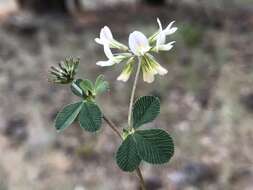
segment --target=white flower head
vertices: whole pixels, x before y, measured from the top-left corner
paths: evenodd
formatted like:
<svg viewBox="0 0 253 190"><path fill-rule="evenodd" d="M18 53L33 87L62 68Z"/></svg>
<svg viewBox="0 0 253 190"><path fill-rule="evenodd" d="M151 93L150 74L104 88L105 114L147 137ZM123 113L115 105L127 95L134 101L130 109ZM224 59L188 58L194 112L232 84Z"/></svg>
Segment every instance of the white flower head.
<svg viewBox="0 0 253 190"><path fill-rule="evenodd" d="M166 36L174 33L174 31L175 33L177 29L176 27L172 27L172 26L175 21L173 21L163 30L161 22L159 18L157 18L157 21L159 26L159 30L156 37L156 46L155 48L156 52L161 51L170 51L168 50L172 49L173 45L175 42L175 41L170 42L166 44Z"/></svg>
<svg viewBox="0 0 253 190"><path fill-rule="evenodd" d="M142 33L138 31L136 31L132 32L129 36L129 47L133 54L134 54L138 56L142 56L150 50L151 48L148 41L147 37Z"/></svg>
<svg viewBox="0 0 253 190"><path fill-rule="evenodd" d="M148 54L144 56L143 55L142 62L142 66L141 64L143 76L143 80L148 83L152 83L154 81L154 77L156 74L163 75L167 74L169 72L164 68L156 61L152 55Z"/></svg>
<svg viewBox="0 0 253 190"><path fill-rule="evenodd" d="M178 28L176 27L172 27L172 26L175 22L176 21L171 21L173 22L169 22L171 23L164 29L165 35L170 35L176 32Z"/></svg>
<svg viewBox="0 0 253 190"><path fill-rule="evenodd" d="M122 53L115 56L113 54L111 51L110 47L109 46L105 44L104 47L104 52L106 56L109 59L106 61L98 61L96 64L103 67L106 66L111 66L115 64L117 64L124 60L125 59L129 58L132 55L129 53Z"/></svg>
<svg viewBox="0 0 253 190"><path fill-rule="evenodd" d="M159 27L159 31L157 35L156 46L156 51L159 51L159 47L160 45L164 45L166 41L166 37L165 33L162 28L161 22L160 21L158 17L157 20Z"/></svg>
<svg viewBox="0 0 253 190"><path fill-rule="evenodd" d="M101 29L100 34L100 38L95 38L95 42L96 42L101 45L105 46L109 46L110 48L114 48L123 50L127 50L129 48L127 47L123 44L115 40L109 27L107 26L105 26Z"/></svg>
<svg viewBox="0 0 253 190"><path fill-rule="evenodd" d="M116 80L127 82L130 77L134 69L134 64L136 64L136 57L138 57L141 61L140 65L143 76L143 81L150 83L154 81L156 74L163 75L167 74L168 72L165 68L160 65L150 53L155 52L164 51L168 51L173 48L175 41L166 42L166 37L177 31L177 27L173 27L174 21L172 22L163 30L161 22L157 17L157 22L159 26L159 30L148 38L140 31L135 31L130 33L128 41L129 45L129 48L119 42L115 40L109 27L106 26L101 29L100 34L100 38L96 38L95 41L100 44L104 46L104 52L108 60L104 61L98 61L96 64L100 66L111 66L125 61L124 67L121 73ZM113 53L110 48L115 48L121 51L119 53Z"/></svg>
<svg viewBox="0 0 253 190"><path fill-rule="evenodd" d="M172 27L172 25L176 22L174 21L170 22L167 27L163 30L162 27L161 22L159 18L157 18L157 20L159 27L159 32L162 28L162 30L166 36L170 35L176 32L178 28L176 27Z"/></svg>
<svg viewBox="0 0 253 190"><path fill-rule="evenodd" d="M114 57L108 45L106 44L104 44L104 52L106 56L108 59L107 61L98 61L96 64L100 66L111 66L115 64L116 63L114 59Z"/></svg>
<svg viewBox="0 0 253 190"><path fill-rule="evenodd" d="M125 82L129 80L127 79L129 79L132 72L134 68L133 66L135 62L135 58L133 57L131 57L126 63L121 74L118 76L117 80Z"/></svg>
<svg viewBox="0 0 253 190"><path fill-rule="evenodd" d="M95 38L95 40L98 44L102 45L106 45L105 44L107 45L111 43L110 42L114 39L110 29L108 26L105 26L101 29L100 34L100 38Z"/></svg>

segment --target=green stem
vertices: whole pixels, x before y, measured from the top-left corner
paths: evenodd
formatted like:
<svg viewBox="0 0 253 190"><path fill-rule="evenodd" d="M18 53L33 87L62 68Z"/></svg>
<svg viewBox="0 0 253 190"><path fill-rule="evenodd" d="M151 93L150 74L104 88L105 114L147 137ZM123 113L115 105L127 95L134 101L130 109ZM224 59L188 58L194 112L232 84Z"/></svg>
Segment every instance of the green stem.
<svg viewBox="0 0 253 190"><path fill-rule="evenodd" d="M103 114L103 118L108 125L121 139L122 141L123 139L123 138L119 130L118 131L118 127L108 118L104 115ZM136 170L137 176L138 176L140 181L141 187L142 190L146 190L145 185L144 179L140 169L139 166Z"/></svg>
<svg viewBox="0 0 253 190"><path fill-rule="evenodd" d="M129 109L128 114L128 125L131 129L132 112L135 93L138 80L141 67L141 57L138 57L138 65L137 70L136 72L134 81L131 94L130 101Z"/></svg>
<svg viewBox="0 0 253 190"><path fill-rule="evenodd" d="M141 67L141 57L138 57L138 65L137 70L136 72L134 81L131 94L130 101L128 116L128 125L131 129L132 112L135 93L139 76ZM103 118L107 123L112 130L123 140L121 133L120 133L115 124L111 121L104 115ZM145 185L144 179L140 169L139 166L136 170L137 176L139 177L141 188L141 190L146 190Z"/></svg>
<svg viewBox="0 0 253 190"><path fill-rule="evenodd" d="M141 188L141 190L146 190L145 184L143 176L139 167L136 169L136 172L140 180Z"/></svg>
<svg viewBox="0 0 253 190"><path fill-rule="evenodd" d="M131 94L130 101L129 109L128 114L128 125L131 129L132 126L131 124L132 122L132 113L133 105L135 94L136 89L139 77L141 66L141 57L138 57L138 65L137 70L136 72L134 81ZM145 182L144 181L143 176L139 167L136 170L136 172L140 180L141 189L144 190L146 190L145 186Z"/></svg>
<svg viewBox="0 0 253 190"><path fill-rule="evenodd" d="M123 139L123 138L120 132L115 124L108 118L104 115L103 114L103 118L108 125L121 139L122 141Z"/></svg>

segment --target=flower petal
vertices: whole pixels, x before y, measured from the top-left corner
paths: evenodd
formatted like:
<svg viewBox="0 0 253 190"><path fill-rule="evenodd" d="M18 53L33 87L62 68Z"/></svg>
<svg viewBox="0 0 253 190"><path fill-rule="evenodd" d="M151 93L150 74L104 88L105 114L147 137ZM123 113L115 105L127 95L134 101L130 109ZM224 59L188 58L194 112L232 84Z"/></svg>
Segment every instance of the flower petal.
<svg viewBox="0 0 253 190"><path fill-rule="evenodd" d="M164 32L162 31L158 33L160 34L157 35L156 48L157 52L159 50L159 46L164 45L166 41L166 36Z"/></svg>
<svg viewBox="0 0 253 190"><path fill-rule="evenodd" d="M152 83L154 80L154 73L150 72L147 72L143 71L143 80L148 83Z"/></svg>
<svg viewBox="0 0 253 190"><path fill-rule="evenodd" d="M104 44L102 40L99 38L95 38L95 42L101 45L103 45Z"/></svg>
<svg viewBox="0 0 253 190"><path fill-rule="evenodd" d="M154 70L156 71L153 73L157 74L158 73L160 75L164 75L168 73L168 71L158 63L155 59L151 54L147 54L146 57L146 61L147 59L151 68L152 66L153 71Z"/></svg>
<svg viewBox="0 0 253 190"><path fill-rule="evenodd" d="M125 82L129 80L128 79L130 78L131 73L126 73L122 72L117 78L117 80Z"/></svg>
<svg viewBox="0 0 253 190"><path fill-rule="evenodd" d="M109 60L113 60L114 57L109 46L110 45L104 44L104 52L106 56Z"/></svg>
<svg viewBox="0 0 253 190"><path fill-rule="evenodd" d="M174 46L173 43L174 45L175 41L173 41L167 44L161 45L158 47L159 52L160 51L167 51L171 50Z"/></svg>
<svg viewBox="0 0 253 190"><path fill-rule="evenodd" d="M118 76L117 80L123 81L126 82L129 78L134 68L133 65L135 62L135 61L134 57L131 57L127 62L124 67L122 73Z"/></svg>
<svg viewBox="0 0 253 190"><path fill-rule="evenodd" d="M156 63L153 62L153 59L150 58L148 53L147 56L143 56L141 65L143 76L143 80L146 82L150 83L154 81L154 75L158 74L157 73L157 70L155 69Z"/></svg>
<svg viewBox="0 0 253 190"><path fill-rule="evenodd" d="M156 47L158 50L158 46L161 45L165 44L166 38L166 36L162 28L161 22L160 21L158 17L157 20L159 27L159 32L157 36Z"/></svg>
<svg viewBox="0 0 253 190"><path fill-rule="evenodd" d="M168 73L168 71L163 67L159 64L157 62L157 66L156 64L155 68L159 75L164 75Z"/></svg>
<svg viewBox="0 0 253 190"><path fill-rule="evenodd" d="M105 41L109 42L109 41L113 40L113 36L109 27L107 26L105 26L101 29L100 34L100 39L105 42Z"/></svg>
<svg viewBox="0 0 253 190"><path fill-rule="evenodd" d="M162 31L162 26L161 22L159 18L157 18L157 21L159 26L159 30Z"/></svg>
<svg viewBox="0 0 253 190"><path fill-rule="evenodd" d="M150 48L148 40L146 36L142 33L138 31L136 31L132 32L129 36L129 45L130 49L135 55L139 56L143 55L150 50Z"/></svg>
<svg viewBox="0 0 253 190"><path fill-rule="evenodd" d="M175 22L176 21L172 21L165 29L164 31L166 35L170 35L176 32L178 28L176 27L172 27L172 26Z"/></svg>
<svg viewBox="0 0 253 190"><path fill-rule="evenodd" d="M95 64L103 67L106 66L111 66L115 64L116 63L110 60L106 60L108 61L99 61Z"/></svg>

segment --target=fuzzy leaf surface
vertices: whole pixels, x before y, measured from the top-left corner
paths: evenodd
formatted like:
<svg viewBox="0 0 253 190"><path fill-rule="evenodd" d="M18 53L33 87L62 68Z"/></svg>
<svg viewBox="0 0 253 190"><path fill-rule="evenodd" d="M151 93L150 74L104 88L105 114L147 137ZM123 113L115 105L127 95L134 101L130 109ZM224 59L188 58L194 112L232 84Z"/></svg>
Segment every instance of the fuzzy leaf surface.
<svg viewBox="0 0 253 190"><path fill-rule="evenodd" d="M160 112L160 103L159 99L153 96L143 96L136 101L133 108L133 126L135 129L146 123L153 121L159 114Z"/></svg>
<svg viewBox="0 0 253 190"><path fill-rule="evenodd" d="M105 80L103 75L99 75L96 80L95 85L95 90L96 94L100 94L108 90L109 90L109 83L106 81Z"/></svg>
<svg viewBox="0 0 253 190"><path fill-rule="evenodd" d="M123 171L130 172L134 171L139 165L141 161L137 151L136 144L134 141L133 135L129 135L122 143L118 150L116 154L116 160L118 165Z"/></svg>
<svg viewBox="0 0 253 190"><path fill-rule="evenodd" d="M61 131L71 125L74 121L78 115L83 105L83 102L76 102L78 103L71 104L66 106L57 114L55 122L55 127L56 129Z"/></svg>
<svg viewBox="0 0 253 190"><path fill-rule="evenodd" d="M148 130L138 130L133 134L136 145L140 158L149 163L154 164L163 164L169 161L173 155L174 153L174 144L172 139L169 134L165 131L161 129L152 129Z"/></svg>
<svg viewBox="0 0 253 190"><path fill-rule="evenodd" d="M102 114L99 108L95 103L91 102L85 102L84 105L83 105L78 118L79 119L80 127L90 132L95 132L101 128L102 122Z"/></svg>
<svg viewBox="0 0 253 190"><path fill-rule="evenodd" d="M88 91L93 92L94 88L94 86L92 82L90 80L87 79L83 80L80 84L81 88L84 90Z"/></svg>

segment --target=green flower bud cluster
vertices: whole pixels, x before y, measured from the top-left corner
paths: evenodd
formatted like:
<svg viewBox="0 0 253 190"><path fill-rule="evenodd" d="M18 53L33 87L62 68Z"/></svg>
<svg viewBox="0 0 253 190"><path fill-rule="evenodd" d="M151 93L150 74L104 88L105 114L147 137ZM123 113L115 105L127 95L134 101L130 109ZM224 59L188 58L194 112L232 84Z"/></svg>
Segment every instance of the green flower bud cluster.
<svg viewBox="0 0 253 190"><path fill-rule="evenodd" d="M60 62L58 65L58 67L52 66L51 67L50 73L49 76L49 81L58 84L68 84L72 82L73 81L76 74L76 71L80 62L80 59L78 58L69 57L71 58L66 58L65 60Z"/></svg>

